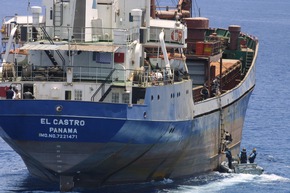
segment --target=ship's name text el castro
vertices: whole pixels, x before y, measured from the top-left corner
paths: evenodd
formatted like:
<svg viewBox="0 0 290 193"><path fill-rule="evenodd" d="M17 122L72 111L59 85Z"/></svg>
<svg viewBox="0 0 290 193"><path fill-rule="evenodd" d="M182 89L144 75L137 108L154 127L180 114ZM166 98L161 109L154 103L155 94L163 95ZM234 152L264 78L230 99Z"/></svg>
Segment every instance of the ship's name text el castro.
<svg viewBox="0 0 290 193"><path fill-rule="evenodd" d="M40 123L45 125L66 126L85 126L85 122L84 120L80 120L66 119L56 119L50 120L46 118L40 118Z"/></svg>
<svg viewBox="0 0 290 193"><path fill-rule="evenodd" d="M69 119L56 119L40 118L40 124L43 125L47 125L48 127L48 132L46 133L39 133L39 137L50 138L54 138L73 139L77 139L77 137L78 131L76 127L84 127L86 123L85 124L85 120Z"/></svg>

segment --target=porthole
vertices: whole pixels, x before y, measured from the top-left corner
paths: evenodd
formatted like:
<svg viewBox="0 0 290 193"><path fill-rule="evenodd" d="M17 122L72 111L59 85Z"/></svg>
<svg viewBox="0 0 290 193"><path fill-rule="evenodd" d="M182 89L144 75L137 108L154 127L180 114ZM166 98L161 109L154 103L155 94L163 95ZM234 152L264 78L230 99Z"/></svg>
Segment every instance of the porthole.
<svg viewBox="0 0 290 193"><path fill-rule="evenodd" d="M57 113L58 112L61 112L63 109L64 108L60 105L59 104L56 108Z"/></svg>

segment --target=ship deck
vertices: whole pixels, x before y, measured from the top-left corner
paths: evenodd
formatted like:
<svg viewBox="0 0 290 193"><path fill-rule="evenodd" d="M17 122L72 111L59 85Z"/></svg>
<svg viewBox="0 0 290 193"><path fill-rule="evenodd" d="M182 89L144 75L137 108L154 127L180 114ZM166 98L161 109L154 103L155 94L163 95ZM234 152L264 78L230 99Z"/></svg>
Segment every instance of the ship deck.
<svg viewBox="0 0 290 193"><path fill-rule="evenodd" d="M232 70L238 68L236 67L240 67L241 64L239 60L229 59L223 59L222 62L222 73L223 75ZM211 62L210 66L215 66L215 76L219 76L220 74L220 62Z"/></svg>
<svg viewBox="0 0 290 193"><path fill-rule="evenodd" d="M215 72L211 72L211 81L215 79L215 77L222 77L222 81L220 83L222 82L223 86L222 87L222 92L226 92L228 90L232 88L239 82L241 77L240 76L241 63L239 60L231 59L223 59L222 62L222 66L220 65L220 61L212 62L210 64L210 68L215 70L213 71ZM201 90L203 87L203 85L199 85L201 86L194 87L193 92L194 101L197 102L203 100L201 93L200 95ZM224 84L225 80L227 82L226 87ZM208 85L210 90L211 83L210 85ZM221 74L222 72L222 76L220 76Z"/></svg>

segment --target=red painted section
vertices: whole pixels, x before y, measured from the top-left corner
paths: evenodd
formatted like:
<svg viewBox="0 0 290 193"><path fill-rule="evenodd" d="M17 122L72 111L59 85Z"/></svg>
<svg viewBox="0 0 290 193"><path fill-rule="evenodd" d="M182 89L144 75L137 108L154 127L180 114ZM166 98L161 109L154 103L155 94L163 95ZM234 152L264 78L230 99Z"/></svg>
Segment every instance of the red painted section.
<svg viewBox="0 0 290 193"><path fill-rule="evenodd" d="M0 97L6 97L6 91L10 88L8 87L4 86L6 87L0 87Z"/></svg>
<svg viewBox="0 0 290 193"><path fill-rule="evenodd" d="M114 56L114 62L117 63L124 63L124 53L115 53Z"/></svg>

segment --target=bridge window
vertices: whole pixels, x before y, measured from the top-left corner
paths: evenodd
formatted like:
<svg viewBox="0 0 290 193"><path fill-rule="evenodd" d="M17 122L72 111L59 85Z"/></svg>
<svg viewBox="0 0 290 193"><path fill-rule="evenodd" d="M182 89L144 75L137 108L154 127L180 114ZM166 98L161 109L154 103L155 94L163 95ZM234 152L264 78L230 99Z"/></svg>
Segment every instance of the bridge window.
<svg viewBox="0 0 290 193"><path fill-rule="evenodd" d="M129 93L123 93L122 96L122 102L125 103L129 104L130 103L129 98Z"/></svg>
<svg viewBox="0 0 290 193"><path fill-rule="evenodd" d="M112 103L119 103L119 93L114 93L113 91L112 96Z"/></svg>
<svg viewBox="0 0 290 193"><path fill-rule="evenodd" d="M94 52L93 55L93 60L97 62L98 63L106 64L110 64L112 60L112 54L108 52Z"/></svg>
<svg viewBox="0 0 290 193"><path fill-rule="evenodd" d="M74 91L75 99L75 100L82 101L83 96L82 95L82 90L76 90Z"/></svg>

